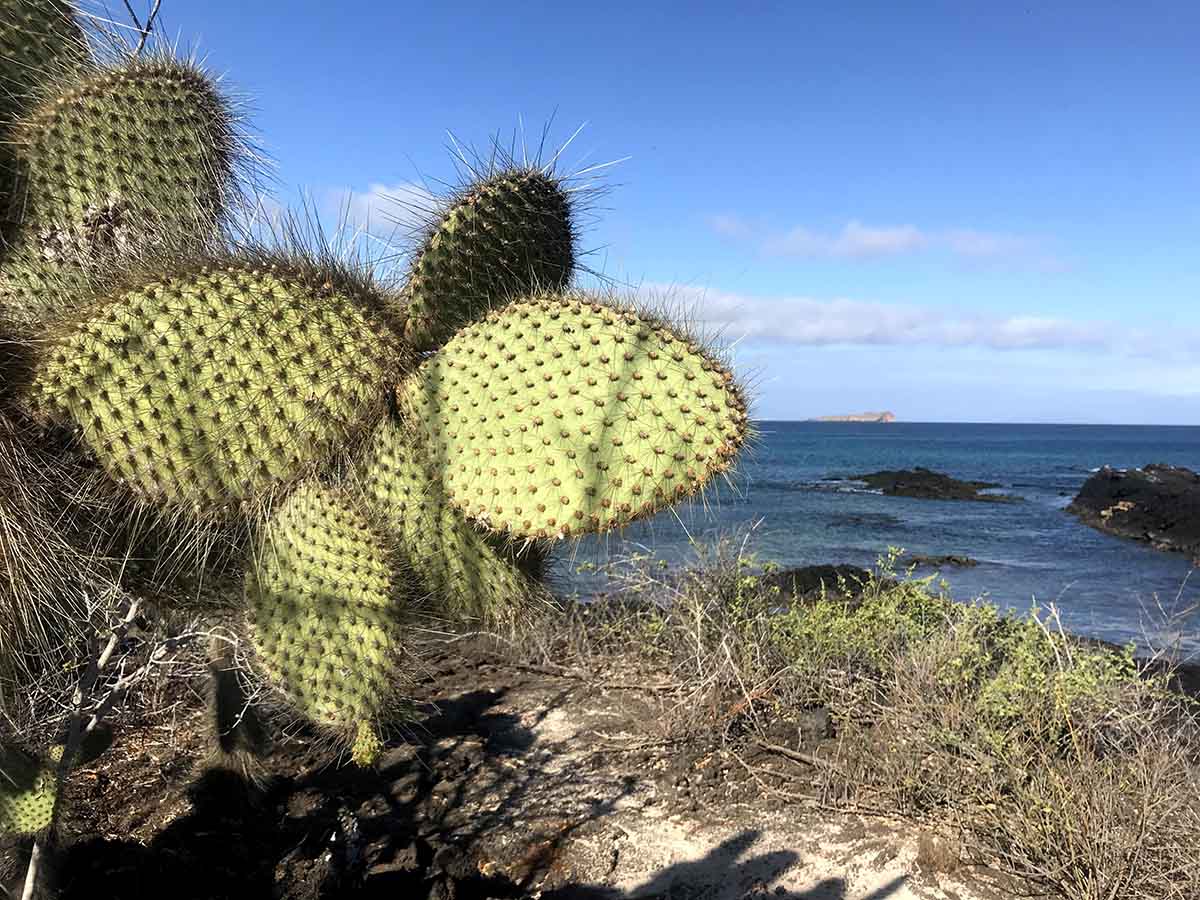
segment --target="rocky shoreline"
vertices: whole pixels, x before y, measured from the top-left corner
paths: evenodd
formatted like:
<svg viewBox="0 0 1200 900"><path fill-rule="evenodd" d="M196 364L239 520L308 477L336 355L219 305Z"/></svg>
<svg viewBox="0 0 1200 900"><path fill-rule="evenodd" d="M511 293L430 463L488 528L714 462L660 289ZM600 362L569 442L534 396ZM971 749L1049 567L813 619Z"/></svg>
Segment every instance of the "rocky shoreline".
<svg viewBox="0 0 1200 900"><path fill-rule="evenodd" d="M1123 470L1105 467L1090 476L1066 510L1088 525L1109 534L1146 543L1158 550L1187 554L1196 565L1200 565L1200 475L1190 469L1162 464L1149 464L1140 469Z"/></svg>

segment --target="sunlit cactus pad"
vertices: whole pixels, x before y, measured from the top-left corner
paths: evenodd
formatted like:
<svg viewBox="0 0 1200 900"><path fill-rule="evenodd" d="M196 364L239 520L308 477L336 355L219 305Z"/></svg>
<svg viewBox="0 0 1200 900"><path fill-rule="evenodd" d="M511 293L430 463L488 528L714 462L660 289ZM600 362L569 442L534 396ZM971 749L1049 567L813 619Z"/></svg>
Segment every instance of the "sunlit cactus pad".
<svg viewBox="0 0 1200 900"><path fill-rule="evenodd" d="M80 239L71 231L102 226L141 237L155 228L167 235L200 231L221 212L230 181L237 144L231 113L209 79L191 65L168 59L129 62L120 69L94 71L56 96L47 97L16 127L11 141L22 170L23 191L14 199L25 225L26 240L52 238L72 245Z"/></svg>
<svg viewBox="0 0 1200 900"><path fill-rule="evenodd" d="M49 826L53 816L57 791L55 765L56 759L44 762L32 760L19 750L0 745L0 835L11 834L22 835L40 832Z"/></svg>
<svg viewBox="0 0 1200 900"><path fill-rule="evenodd" d="M387 707L395 687L405 600L402 566L390 545L346 495L308 483L295 491L270 520L247 578L246 594L253 646L263 669L303 715L353 740L356 760L369 763L375 742L372 724Z"/></svg>
<svg viewBox="0 0 1200 900"><path fill-rule="evenodd" d="M47 73L68 70L87 55L87 46L70 4L61 0L0 0L0 123L5 122L20 110L22 103Z"/></svg>
<svg viewBox="0 0 1200 900"><path fill-rule="evenodd" d="M431 231L414 260L406 290L407 310L406 338L419 350L432 349L445 341L460 326L511 295L529 292L535 286L554 288L567 284L575 264L570 201L560 181L537 169L511 169L496 174L476 184L450 205Z"/></svg>
<svg viewBox="0 0 1200 900"><path fill-rule="evenodd" d="M379 426L365 454L359 481L364 493L404 553L423 592L434 599L438 607L458 615L495 623L509 621L546 592L514 564L513 551L494 546L449 503L438 481L425 466L434 463L415 443L421 438L409 428L389 419Z"/></svg>
<svg viewBox="0 0 1200 900"><path fill-rule="evenodd" d="M500 532L527 537L549 538L618 528L696 493L716 474L728 469L747 432L746 407L731 374L694 344L650 318L577 296L543 295L515 303L464 329L422 365L405 387L405 397L439 465L446 494L465 514Z"/></svg>
<svg viewBox="0 0 1200 900"><path fill-rule="evenodd" d="M386 385L400 373L404 352L366 288L322 272L281 264L232 263L181 273L111 296L51 345L34 385L42 403L67 413L79 425L88 444L109 473L149 501L217 514L321 467L366 436L386 407Z"/></svg>

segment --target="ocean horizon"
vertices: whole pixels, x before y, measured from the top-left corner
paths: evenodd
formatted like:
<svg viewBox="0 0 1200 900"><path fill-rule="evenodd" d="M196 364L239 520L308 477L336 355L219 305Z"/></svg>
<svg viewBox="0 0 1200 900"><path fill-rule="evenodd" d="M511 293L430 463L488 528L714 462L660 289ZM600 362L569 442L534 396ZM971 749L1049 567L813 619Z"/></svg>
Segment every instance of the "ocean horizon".
<svg viewBox="0 0 1200 900"><path fill-rule="evenodd" d="M555 573L564 588L586 594L612 588L606 576L579 569L614 566L631 554L649 554L674 567L696 560L697 546L710 546L721 538L736 537L761 561L786 566L846 563L870 568L894 546L915 554L967 556L979 563L969 568L917 569L917 577L937 572L953 599L966 602L980 598L1020 613L1054 602L1066 628L1081 635L1137 644L1143 652L1170 647L1186 658L1200 658L1200 576L1186 557L1101 533L1065 511L1088 476L1103 467L1132 468L1160 462L1200 471L1200 426L950 422L817 422L809 420L756 420L756 437L729 478L697 500L626 529L622 534L587 538L556 560ZM920 466L964 480L997 483L994 492L1021 497L1015 504L889 497L847 477L887 469L911 469Z"/></svg>

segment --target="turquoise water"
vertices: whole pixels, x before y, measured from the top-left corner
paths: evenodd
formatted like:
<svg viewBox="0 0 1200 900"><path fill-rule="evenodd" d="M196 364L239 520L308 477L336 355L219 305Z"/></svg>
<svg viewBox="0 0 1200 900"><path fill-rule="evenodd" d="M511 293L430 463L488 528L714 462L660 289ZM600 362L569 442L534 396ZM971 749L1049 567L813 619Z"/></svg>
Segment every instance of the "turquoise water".
<svg viewBox="0 0 1200 900"><path fill-rule="evenodd" d="M1161 553L1134 542L1107 536L1079 523L1064 510L1090 472L1101 466L1134 467L1160 461L1200 470L1200 427L1092 426L895 423L888 425L760 421L757 444L745 454L734 480L709 492L704 503L692 503L625 530L623 536L586 540L556 568L566 586L588 592L604 588L603 578L576 573L581 562L603 563L628 552L648 551L679 565L694 557L689 538L704 542L730 534L749 535L747 549L785 566L846 562L870 567L890 545L918 553L967 555L980 561L976 568L941 570L956 600L983 596L1001 606L1027 611L1033 601L1056 603L1068 628L1081 634L1149 646L1176 642L1186 655L1200 656L1200 611L1166 626L1157 605L1176 611L1200 605L1200 575L1182 555ZM1023 496L1025 502L1010 504L920 500L885 496L832 480L840 475L922 466L962 479L999 482L998 492Z"/></svg>

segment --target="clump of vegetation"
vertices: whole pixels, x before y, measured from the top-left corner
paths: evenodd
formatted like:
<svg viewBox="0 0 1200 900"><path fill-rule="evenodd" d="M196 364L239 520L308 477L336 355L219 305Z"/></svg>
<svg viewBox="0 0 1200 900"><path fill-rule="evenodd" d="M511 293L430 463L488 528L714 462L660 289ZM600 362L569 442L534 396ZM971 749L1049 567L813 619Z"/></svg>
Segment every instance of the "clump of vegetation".
<svg viewBox="0 0 1200 900"><path fill-rule="evenodd" d="M1114 648L1065 634L1053 609L1034 608L1028 616L1009 615L986 603L952 602L931 580L894 571L899 551L893 551L863 580L842 578L805 597L783 594L775 570L724 541L683 572L670 571L648 556L619 563L616 594L583 605L545 633L544 644L556 661L600 667L623 655L672 673L680 700L672 727L679 736L721 736L733 753L816 706L828 712L835 736L802 756L815 774L815 798L824 803L909 816L950 835L963 863L995 863L1065 899L1200 897L1200 703L1171 689L1171 669L1134 658L1134 647Z"/></svg>

